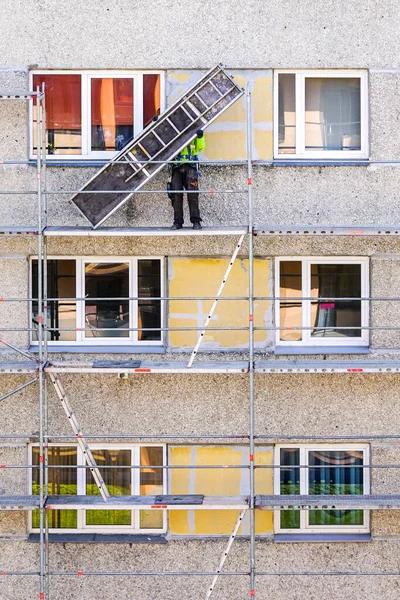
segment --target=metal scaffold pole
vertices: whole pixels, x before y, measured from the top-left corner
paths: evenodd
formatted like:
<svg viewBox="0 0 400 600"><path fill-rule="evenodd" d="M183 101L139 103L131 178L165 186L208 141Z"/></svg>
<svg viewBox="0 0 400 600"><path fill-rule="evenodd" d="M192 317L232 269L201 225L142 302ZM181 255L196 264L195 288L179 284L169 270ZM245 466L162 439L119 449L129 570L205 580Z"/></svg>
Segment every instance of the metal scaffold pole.
<svg viewBox="0 0 400 600"><path fill-rule="evenodd" d="M250 486L250 590L250 597L255 597L255 507L254 503L255 495L255 484L254 461L255 450L254 439L254 269L253 246L253 216L252 183L253 170L252 165L252 114L251 93L249 84L246 85L246 113L247 135L247 154L248 176L248 242L249 264L248 272L249 298L249 432L250 438L249 442Z"/></svg>

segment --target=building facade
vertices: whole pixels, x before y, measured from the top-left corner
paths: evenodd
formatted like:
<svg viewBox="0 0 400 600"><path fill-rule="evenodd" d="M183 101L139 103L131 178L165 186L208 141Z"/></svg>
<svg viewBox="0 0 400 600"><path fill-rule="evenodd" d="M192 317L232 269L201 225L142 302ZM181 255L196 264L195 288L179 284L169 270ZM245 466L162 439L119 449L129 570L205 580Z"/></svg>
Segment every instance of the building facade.
<svg viewBox="0 0 400 600"><path fill-rule="evenodd" d="M0 113L1 179L0 232L1 421L0 544L1 597L12 600L81 598L155 599L206 597L241 510L244 515L211 598L234 600L251 596L261 599L397 599L400 582L399 462L400 282L399 212L400 164L400 8L394 0L343 3L337 0L245 2L241 5L216 0L193 6L177 1L54 4L51 0L5 0L1 17ZM185 199L185 229L172 232L173 211L166 193L167 165L96 230L92 228L70 198L130 141L219 62L246 92L205 130L206 150L200 157L200 200L203 230L191 230ZM87 463L84 439L111 495L137 499L105 510ZM357 496L357 503L317 505L298 496ZM221 284L227 280L195 357L193 351ZM45 111L39 97L18 98L14 95L41 90L44 83ZM36 161L41 149L40 128L45 117L45 161ZM67 419L63 388L73 411ZM146 505L146 496L161 496L161 501ZM173 505L172 496L184 496L182 505ZM70 428L76 417L80 434ZM238 255L225 275L239 243Z"/></svg>

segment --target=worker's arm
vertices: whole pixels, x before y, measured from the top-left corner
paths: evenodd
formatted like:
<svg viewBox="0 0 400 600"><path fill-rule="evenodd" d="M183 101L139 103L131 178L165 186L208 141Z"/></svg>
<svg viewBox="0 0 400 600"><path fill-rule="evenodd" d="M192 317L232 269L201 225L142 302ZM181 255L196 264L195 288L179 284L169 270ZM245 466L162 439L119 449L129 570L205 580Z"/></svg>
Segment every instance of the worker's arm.
<svg viewBox="0 0 400 600"><path fill-rule="evenodd" d="M200 128L196 133L197 133L197 135L194 141L195 142L196 150L196 154L197 154L204 151L206 145L203 131Z"/></svg>

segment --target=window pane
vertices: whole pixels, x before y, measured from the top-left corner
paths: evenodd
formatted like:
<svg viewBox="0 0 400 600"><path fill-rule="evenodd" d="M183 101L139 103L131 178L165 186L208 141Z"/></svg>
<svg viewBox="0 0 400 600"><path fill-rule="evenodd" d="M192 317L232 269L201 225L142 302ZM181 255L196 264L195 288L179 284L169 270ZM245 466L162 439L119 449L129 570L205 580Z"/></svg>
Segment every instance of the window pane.
<svg viewBox="0 0 400 600"><path fill-rule="evenodd" d="M146 467L140 470L140 495L156 495L163 494L163 470L152 468L157 465L163 465L163 447L141 447L140 452L140 465ZM163 512L152 510L140 510L140 529L163 529Z"/></svg>
<svg viewBox="0 0 400 600"><path fill-rule="evenodd" d="M86 338L103 337L129 337L129 331L125 330L129 328L129 301L116 298L129 298L129 263L90 263L85 265L85 298L99 298L99 300L86 300L85 305L85 328L93 331L86 331ZM103 328L109 329L109 331L99 331ZM115 298L107 301L107 298Z"/></svg>
<svg viewBox="0 0 400 600"><path fill-rule="evenodd" d="M143 127L146 127L151 121L154 116L160 114L160 74L143 74Z"/></svg>
<svg viewBox="0 0 400 600"><path fill-rule="evenodd" d="M361 264L312 264L311 269L311 297L323 299L311 302L311 325L317 328L311 332L311 337L361 337L361 329L351 329L361 326L361 300L337 300L337 298L361 298ZM343 329L339 327L350 327L350 329Z"/></svg>
<svg viewBox="0 0 400 600"><path fill-rule="evenodd" d="M278 91L279 97L278 120L279 118L278 141L279 154L292 154L296 152L296 134L295 111L295 74L279 74L279 89Z"/></svg>
<svg viewBox="0 0 400 600"><path fill-rule="evenodd" d="M123 469L114 468L108 469L101 468L107 466L115 467L131 465L131 450L106 449L92 450L93 456L109 491L110 495L131 495L131 469L127 468ZM131 525L131 516L132 514L130 510L86 510L86 525L100 525L104 526L113 525ZM86 469L86 495L99 495L100 493L91 473L89 469Z"/></svg>
<svg viewBox="0 0 400 600"><path fill-rule="evenodd" d="M300 463L300 450L295 448L280 449L280 495L300 495L300 469L298 466ZM285 529L300 528L300 511L296 510L280 510L281 528Z"/></svg>
<svg viewBox="0 0 400 600"><path fill-rule="evenodd" d="M302 340L302 331L295 328L302 326L302 302L294 300L280 300L280 327L290 327L289 331L280 330L280 340L285 341L298 341ZM302 296L302 263L299 261L282 261L280 264L280 298L293 298Z"/></svg>
<svg viewBox="0 0 400 600"><path fill-rule="evenodd" d="M67 467L71 466L71 468L49 468L48 472L49 482L49 495L77 495L77 451L76 447L49 447L48 452L48 457L49 465ZM47 511L49 516L49 527L62 529L77 528L77 510L52 510ZM39 447L32 447L32 464L34 467L32 470L32 494L38 495L40 491L39 486ZM39 510L32 511L32 528L39 528Z"/></svg>
<svg viewBox="0 0 400 600"><path fill-rule="evenodd" d="M160 260L138 260L138 298L150 298L138 301L138 327L149 328L161 328L161 300L151 300L152 297L160 297L161 293L161 265ZM161 340L161 331L138 331L138 340L142 341L147 340Z"/></svg>
<svg viewBox="0 0 400 600"><path fill-rule="evenodd" d="M356 151L361 149L360 94L360 78L316 78L305 79L305 150L344 151Z"/></svg>
<svg viewBox="0 0 400 600"><path fill-rule="evenodd" d="M133 137L133 114L133 78L93 78L91 82L91 151L110 151L121 150Z"/></svg>
<svg viewBox="0 0 400 600"><path fill-rule="evenodd" d="M76 302L69 300L61 300L63 298L76 298L76 262L73 260L48 260L47 265L47 298L61 298L58 300L51 300L47 302L47 326L50 330L48 334L48 341L74 341L76 337ZM38 298L38 260L32 260L32 298ZM38 328L38 302L32 302L32 328ZM37 332L33 330L32 335L32 340L37 342L38 338ZM60 328L65 328L72 329L72 331L60 331Z"/></svg>
<svg viewBox="0 0 400 600"><path fill-rule="evenodd" d="M363 469L359 467L363 465L363 451L317 451L309 451L309 495L334 495L363 494ZM363 510L340 511L310 510L309 515L309 524L318 526L345 525L350 526L363 525Z"/></svg>
<svg viewBox="0 0 400 600"><path fill-rule="evenodd" d="M65 154L74 155L82 153L81 84L81 75L76 74L46 75L35 74L33 78L33 88L40 87L45 83L46 110L46 148L49 155ZM36 100L34 100L33 119L33 142L35 155L37 150L36 127Z"/></svg>

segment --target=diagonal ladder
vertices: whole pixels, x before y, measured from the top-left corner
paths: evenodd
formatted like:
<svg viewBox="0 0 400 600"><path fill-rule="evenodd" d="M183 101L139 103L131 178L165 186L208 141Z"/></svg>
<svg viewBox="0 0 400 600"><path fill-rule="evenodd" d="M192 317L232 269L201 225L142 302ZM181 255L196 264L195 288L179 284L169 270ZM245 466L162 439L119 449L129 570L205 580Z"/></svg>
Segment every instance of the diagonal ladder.
<svg viewBox="0 0 400 600"><path fill-rule="evenodd" d="M223 567L233 543L246 512L249 509L245 508L241 510L233 530L231 534L226 548L222 556L215 575L210 586L207 591L205 599L208 600L211 596L215 587Z"/></svg>
<svg viewBox="0 0 400 600"><path fill-rule="evenodd" d="M58 397L59 398L73 430L75 434L78 443L83 453L86 462L89 467L95 482L104 501L108 502L110 496L109 492L91 451L83 435L79 424L73 412L69 401L66 395L65 391L57 374L52 373L48 373L50 379L53 384Z"/></svg>
<svg viewBox="0 0 400 600"><path fill-rule="evenodd" d="M222 66L218 66L212 69L178 99L155 121L150 124L106 165L92 177L80 191L72 197L72 201L95 229L101 224L157 173L163 168L164 164L176 158L180 151L188 145L195 136L198 129L205 129L233 103L245 93L225 71Z"/></svg>
<svg viewBox="0 0 400 600"><path fill-rule="evenodd" d="M245 235L243 234L239 239L232 256L219 288L213 303L204 324L202 331L201 331L196 344L191 354L187 367L189 368L191 367L198 352L200 346L204 338L205 333L217 306L217 305L235 261L238 253L242 245Z"/></svg>

